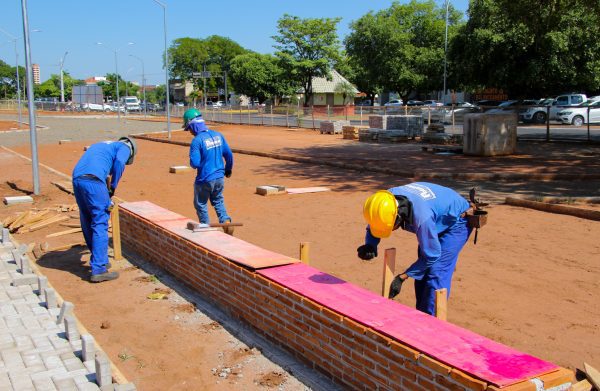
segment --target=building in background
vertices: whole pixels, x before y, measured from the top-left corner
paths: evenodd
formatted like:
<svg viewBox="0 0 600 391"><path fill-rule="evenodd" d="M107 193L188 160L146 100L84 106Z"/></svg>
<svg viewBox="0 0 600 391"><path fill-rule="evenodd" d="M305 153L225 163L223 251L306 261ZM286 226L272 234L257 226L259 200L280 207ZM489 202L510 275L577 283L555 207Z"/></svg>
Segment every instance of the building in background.
<svg viewBox="0 0 600 391"><path fill-rule="evenodd" d="M32 65L33 75L33 80L34 84L38 85L41 84L40 79L40 71L39 64L34 64Z"/></svg>
<svg viewBox="0 0 600 391"><path fill-rule="evenodd" d="M99 82L105 82L107 81L106 77L102 76L93 76L85 79L85 84L88 85L95 85Z"/></svg>

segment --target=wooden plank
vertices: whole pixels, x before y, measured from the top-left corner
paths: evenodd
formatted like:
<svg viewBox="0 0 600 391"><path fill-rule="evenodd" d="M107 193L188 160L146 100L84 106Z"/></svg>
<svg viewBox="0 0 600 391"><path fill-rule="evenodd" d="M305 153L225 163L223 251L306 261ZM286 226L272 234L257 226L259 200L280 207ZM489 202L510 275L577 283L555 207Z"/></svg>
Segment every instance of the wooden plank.
<svg viewBox="0 0 600 391"><path fill-rule="evenodd" d="M55 223L69 219L69 217L68 216L64 216L56 215L56 217L54 218L49 219L42 222L33 226L29 227L29 232L35 231L45 227L54 223Z"/></svg>
<svg viewBox="0 0 600 391"><path fill-rule="evenodd" d="M572 385L569 389L569 391L591 391L592 389L592 384L587 380L583 380L581 381L576 383Z"/></svg>
<svg viewBox="0 0 600 391"><path fill-rule="evenodd" d="M587 363L584 362L584 368L588 379L593 386L598 390L600 390L600 372L593 367Z"/></svg>
<svg viewBox="0 0 600 391"><path fill-rule="evenodd" d="M438 319L446 321L447 319L447 288L443 288L435 291L436 294L435 299L436 316Z"/></svg>
<svg viewBox="0 0 600 391"><path fill-rule="evenodd" d="M299 258L303 264L309 265L310 263L309 254L310 246L310 242L302 242L300 243L299 254Z"/></svg>
<svg viewBox="0 0 600 391"><path fill-rule="evenodd" d="M29 196L15 196L9 197L11 196L7 197L4 197L4 203L7 205L12 205L24 203L33 203L33 198Z"/></svg>
<svg viewBox="0 0 600 391"><path fill-rule="evenodd" d="M183 165L184 166L172 166L169 168L169 172L177 174L178 173L183 173L188 172L193 170L192 167L187 166Z"/></svg>
<svg viewBox="0 0 600 391"><path fill-rule="evenodd" d="M65 235L73 233L81 232L82 230L80 226L79 228L75 228L67 230L54 233L46 235L46 238L56 237Z"/></svg>
<svg viewBox="0 0 600 391"><path fill-rule="evenodd" d="M529 208L552 213L569 215L590 220L600 221L600 211L596 210L586 209L563 205L546 203L511 197L506 197L505 203L509 205Z"/></svg>
<svg viewBox="0 0 600 391"><path fill-rule="evenodd" d="M16 218L8 227L9 229L13 230L21 226L21 222L29 217L31 213L31 211L25 211Z"/></svg>
<svg viewBox="0 0 600 391"><path fill-rule="evenodd" d="M72 228L79 228L82 226L78 223L62 223L59 225Z"/></svg>
<svg viewBox="0 0 600 391"><path fill-rule="evenodd" d="M119 205L115 204L112 211L111 215L112 227L112 233L114 256L114 260L119 260L123 259L121 247L121 242L119 220Z"/></svg>
<svg viewBox="0 0 600 391"><path fill-rule="evenodd" d="M392 281L395 277L395 266L396 248L390 248L385 250L384 257L383 269L382 292L382 297L388 298L389 294L390 286Z"/></svg>
<svg viewBox="0 0 600 391"><path fill-rule="evenodd" d="M48 210L44 210L40 212L29 216L28 218L23 220L22 222L22 226L32 225L44 219L46 216L50 211Z"/></svg>

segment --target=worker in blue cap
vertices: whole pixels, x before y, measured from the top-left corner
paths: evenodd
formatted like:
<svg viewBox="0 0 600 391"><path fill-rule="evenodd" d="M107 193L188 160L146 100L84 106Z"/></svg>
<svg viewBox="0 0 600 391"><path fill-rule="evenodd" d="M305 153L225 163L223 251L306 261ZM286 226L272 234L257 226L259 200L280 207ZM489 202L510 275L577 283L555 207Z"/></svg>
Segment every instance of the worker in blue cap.
<svg viewBox="0 0 600 391"><path fill-rule="evenodd" d="M389 297L393 298L400 293L403 282L412 277L415 281L414 286L416 298L416 309L435 316L435 291L445 287L449 297L452 278L460 252L467 241L472 230L468 223L467 213L472 205L454 190L436 184L424 182L414 182L406 185L378 191L367 199L363 208L363 214L367 223L365 243L357 249L359 259L370 260L377 256L377 248L381 239L389 237L393 230L401 229L416 234L419 246L417 260L402 273L396 276L391 285Z"/></svg>
<svg viewBox="0 0 600 391"><path fill-rule="evenodd" d="M228 178L232 175L233 161L233 153L222 134L208 128L199 110L193 108L187 110L183 116L185 130L189 130L194 137L191 143L189 153L190 165L197 170L194 186L194 204L200 224L209 224L208 201L212 203L220 223L230 223L231 219L226 210L223 193L225 184L224 177ZM229 234L233 234L233 226L224 227L224 231Z"/></svg>
<svg viewBox="0 0 600 391"><path fill-rule="evenodd" d="M131 165L138 150L135 141L129 137L122 137L117 141L106 141L92 144L78 161L72 173L74 194L79 208L81 226L86 244L92 253L90 261L91 271L90 282L99 282L113 280L119 277L118 271L109 272L110 264L108 260L108 224L111 210L113 204L111 200L122 176L126 165Z"/></svg>

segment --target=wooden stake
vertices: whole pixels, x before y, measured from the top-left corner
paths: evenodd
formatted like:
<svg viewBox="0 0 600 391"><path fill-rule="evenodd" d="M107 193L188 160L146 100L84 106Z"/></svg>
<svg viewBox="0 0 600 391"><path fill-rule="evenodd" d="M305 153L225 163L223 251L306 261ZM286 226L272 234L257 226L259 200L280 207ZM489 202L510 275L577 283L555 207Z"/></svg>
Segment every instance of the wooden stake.
<svg viewBox="0 0 600 391"><path fill-rule="evenodd" d="M435 304L436 312L436 316L438 319L446 321L447 319L447 288L443 288L435 291L436 293Z"/></svg>
<svg viewBox="0 0 600 391"><path fill-rule="evenodd" d="M596 389L600 389L600 372L593 367L587 363L584 362L584 367L587 377L590 382Z"/></svg>
<svg viewBox="0 0 600 391"><path fill-rule="evenodd" d="M390 285L395 276L395 264L396 248L390 248L385 250L383 269L382 295L382 296L386 298L389 296Z"/></svg>
<svg viewBox="0 0 600 391"><path fill-rule="evenodd" d="M114 256L114 260L119 260L123 259L121 248L120 228L119 223L119 208L118 204L115 204L112 211L111 215L112 229L112 233Z"/></svg>
<svg viewBox="0 0 600 391"><path fill-rule="evenodd" d="M592 385L588 380L583 380L581 381L573 384L569 389L569 391L591 391L593 386Z"/></svg>
<svg viewBox="0 0 600 391"><path fill-rule="evenodd" d="M47 219L33 225L29 227L29 232L35 231L39 229L43 228L51 224L55 223L69 219L69 217L67 216L55 215L52 217Z"/></svg>
<svg viewBox="0 0 600 391"><path fill-rule="evenodd" d="M299 253L300 253L299 257L302 263L308 265L310 264L309 253L310 246L310 242L301 242L300 244Z"/></svg>

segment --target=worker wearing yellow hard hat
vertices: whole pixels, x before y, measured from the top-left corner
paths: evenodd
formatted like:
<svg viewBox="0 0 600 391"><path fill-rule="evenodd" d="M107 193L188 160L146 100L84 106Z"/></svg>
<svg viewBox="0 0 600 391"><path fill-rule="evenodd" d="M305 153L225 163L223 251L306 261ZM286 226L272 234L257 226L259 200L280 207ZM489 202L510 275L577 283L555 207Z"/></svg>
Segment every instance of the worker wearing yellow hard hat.
<svg viewBox="0 0 600 391"><path fill-rule="evenodd" d="M390 299L399 294L403 281L412 277L415 281L416 309L434 315L435 311L435 290L446 288L449 296L452 277L459 254L469 237L471 230L467 224L466 213L470 206L469 202L452 189L432 183L422 182L414 182L406 185L378 191L370 196L364 204L363 214L367 223L365 243L357 248L358 256L364 260L370 260L378 256L377 248L381 239L389 237L393 231L399 228L416 234L419 246L418 251L418 259L402 273L394 279L390 288Z"/></svg>

